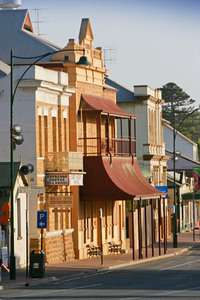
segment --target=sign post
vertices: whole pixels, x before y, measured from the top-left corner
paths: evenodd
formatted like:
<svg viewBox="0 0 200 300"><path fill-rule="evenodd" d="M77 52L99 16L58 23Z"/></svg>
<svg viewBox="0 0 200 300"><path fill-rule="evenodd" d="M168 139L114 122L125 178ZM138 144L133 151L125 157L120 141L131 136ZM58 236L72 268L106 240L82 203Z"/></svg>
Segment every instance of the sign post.
<svg viewBox="0 0 200 300"><path fill-rule="evenodd" d="M100 231L101 245L101 265L103 265L103 251L102 236L102 208L100 208Z"/></svg>
<svg viewBox="0 0 200 300"><path fill-rule="evenodd" d="M47 211L43 210L41 211L37 211L37 228L40 229L41 229L41 250L42 252L43 244L43 231L44 227L46 230L47 226Z"/></svg>

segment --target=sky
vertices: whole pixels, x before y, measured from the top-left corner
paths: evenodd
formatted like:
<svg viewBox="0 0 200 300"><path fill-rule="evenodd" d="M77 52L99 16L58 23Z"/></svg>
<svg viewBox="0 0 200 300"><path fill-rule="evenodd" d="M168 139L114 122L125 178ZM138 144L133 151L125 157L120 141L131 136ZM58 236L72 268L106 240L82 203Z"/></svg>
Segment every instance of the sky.
<svg viewBox="0 0 200 300"><path fill-rule="evenodd" d="M200 0L94 0L58 0L54 1L50 0L21 0L23 5L19 8L29 9L32 22L34 27L35 33L38 33L37 21L39 20L39 33L49 40L63 47L68 43L68 39L73 38L78 44L78 37L82 18L89 18L90 20L94 37L93 47L101 47L104 49L106 68L109 70L108 75L113 80L132 90L134 85L148 85L154 88L159 88L169 82L174 82L179 86L196 101L196 106L200 105Z"/></svg>

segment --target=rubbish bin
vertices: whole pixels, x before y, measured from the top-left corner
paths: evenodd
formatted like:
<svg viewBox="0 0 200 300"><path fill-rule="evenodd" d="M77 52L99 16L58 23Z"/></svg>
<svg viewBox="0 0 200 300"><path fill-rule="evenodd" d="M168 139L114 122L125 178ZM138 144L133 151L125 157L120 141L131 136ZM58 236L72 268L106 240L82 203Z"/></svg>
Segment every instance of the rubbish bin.
<svg viewBox="0 0 200 300"><path fill-rule="evenodd" d="M41 250L33 250L30 255L30 277L35 278L41 278L45 277L45 253Z"/></svg>

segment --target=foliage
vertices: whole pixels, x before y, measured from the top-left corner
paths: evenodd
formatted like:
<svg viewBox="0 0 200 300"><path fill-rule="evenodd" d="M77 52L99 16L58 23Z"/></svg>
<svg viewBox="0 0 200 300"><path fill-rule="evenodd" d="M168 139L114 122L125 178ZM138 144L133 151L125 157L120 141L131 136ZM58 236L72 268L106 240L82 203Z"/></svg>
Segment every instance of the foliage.
<svg viewBox="0 0 200 300"><path fill-rule="evenodd" d="M172 124L173 124L173 110L175 114L175 124L179 124L186 114L190 113L194 110L194 106L191 105L195 103L195 100L191 99L189 95L185 92L178 86L175 83L171 82L165 85L161 88L162 92L162 98L166 101L163 105L163 118L167 120Z"/></svg>
<svg viewBox="0 0 200 300"><path fill-rule="evenodd" d="M165 101L162 109L163 115L162 113L163 118L170 122L171 126L175 126L175 128L187 137L196 143L198 143L199 138L200 126L200 112L196 111L192 113L195 109L194 105L196 100L191 99L189 95L173 82L169 82L161 88L162 92L162 97ZM173 114L176 117L173 120ZM192 115L187 115L190 114Z"/></svg>

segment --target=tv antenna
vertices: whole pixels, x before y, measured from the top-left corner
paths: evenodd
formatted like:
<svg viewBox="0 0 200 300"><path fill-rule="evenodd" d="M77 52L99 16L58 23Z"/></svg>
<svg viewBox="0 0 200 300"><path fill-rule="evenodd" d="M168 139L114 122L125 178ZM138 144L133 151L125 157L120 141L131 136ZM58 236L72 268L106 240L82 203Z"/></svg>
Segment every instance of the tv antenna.
<svg viewBox="0 0 200 300"><path fill-rule="evenodd" d="M115 55L116 55L116 48L109 47L105 47L103 50L103 54L104 68L106 68L107 62L117 61L115 60L117 60L116 56L112 56Z"/></svg>
<svg viewBox="0 0 200 300"><path fill-rule="evenodd" d="M35 11L35 19L37 20L32 22L35 23L37 27L37 33L38 35L42 35L40 32L40 24L45 22L47 21L40 21L39 11L40 12L42 10L48 10L44 8L45 9L40 9L34 8L36 9L31 9L29 10Z"/></svg>

